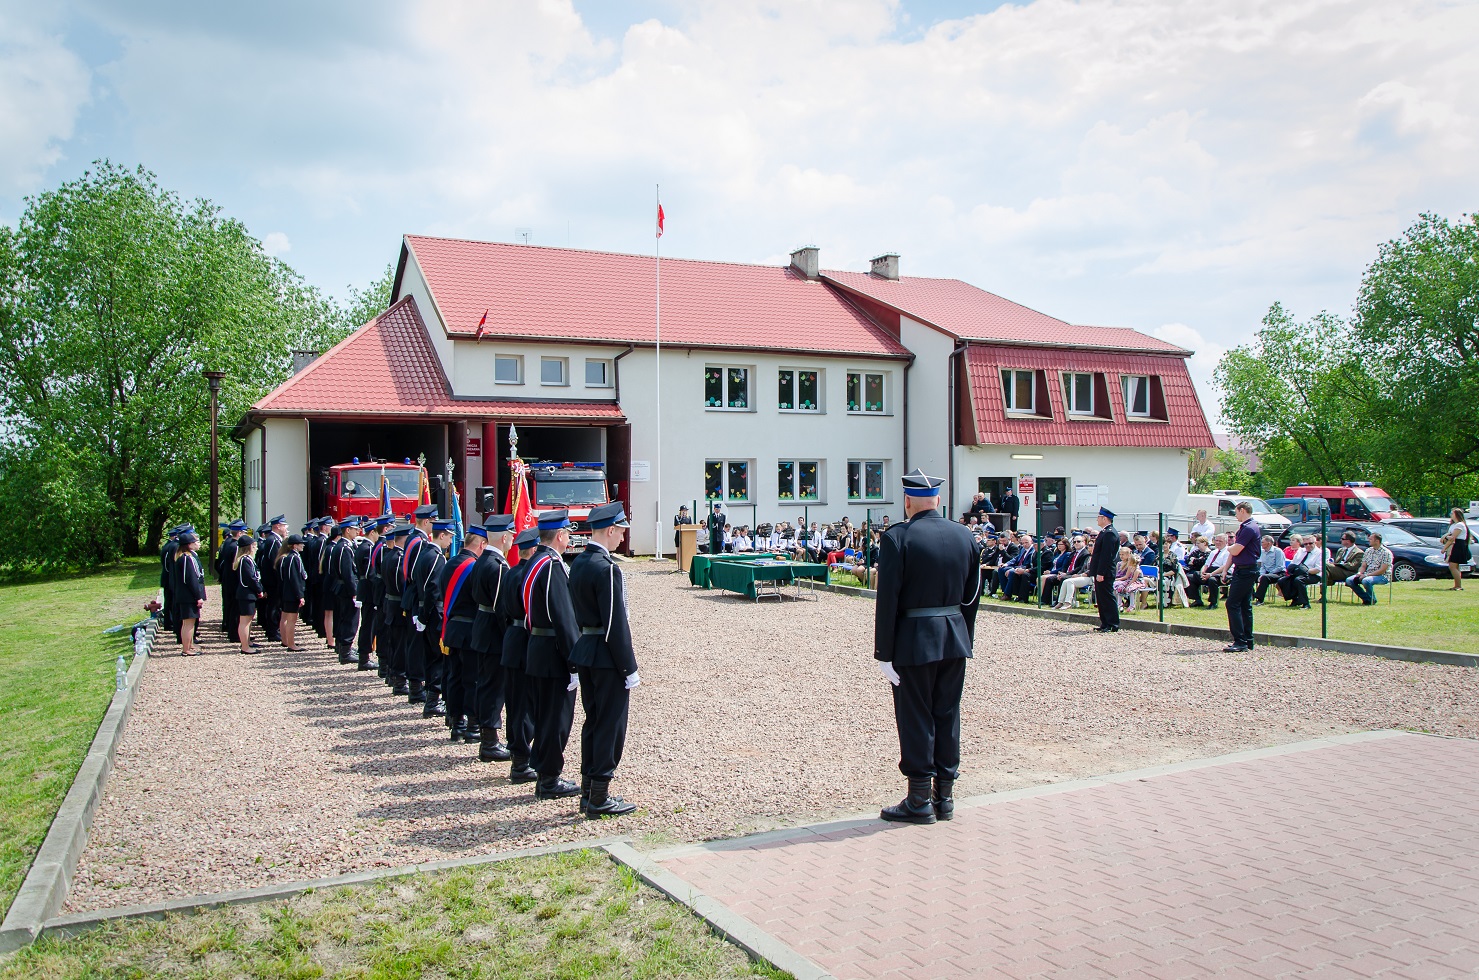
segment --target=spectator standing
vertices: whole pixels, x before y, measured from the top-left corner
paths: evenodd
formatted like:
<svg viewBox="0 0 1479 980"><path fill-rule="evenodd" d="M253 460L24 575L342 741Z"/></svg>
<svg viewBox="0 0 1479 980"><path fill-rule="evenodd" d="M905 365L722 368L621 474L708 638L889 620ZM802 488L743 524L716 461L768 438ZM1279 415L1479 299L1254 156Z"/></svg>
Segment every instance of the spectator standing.
<svg viewBox="0 0 1479 980"><path fill-rule="evenodd" d="M1190 536L1193 541L1199 535L1211 541L1216 532L1215 526L1208 519L1207 510L1199 509L1196 513L1196 520L1190 529Z"/></svg>
<svg viewBox="0 0 1479 980"><path fill-rule="evenodd" d="M1462 591L1462 566L1470 562L1472 555L1469 531L1463 511L1459 508L1453 508L1450 514L1451 523L1443 539L1448 567L1454 583L1449 591Z"/></svg>
<svg viewBox="0 0 1479 980"><path fill-rule="evenodd" d="M1253 618L1251 598L1257 574L1258 545L1262 535L1262 527L1252 518L1252 506L1245 501L1239 501L1235 512L1241 523L1232 543L1229 547L1229 589L1227 611L1232 642L1224 652L1243 652L1253 650Z"/></svg>
<svg viewBox="0 0 1479 980"><path fill-rule="evenodd" d="M1370 542L1362 557L1361 566L1356 573L1346 579L1346 583L1361 600L1363 604L1368 606L1378 604L1372 586L1388 583L1393 563L1392 551L1384 547L1383 537L1380 532L1373 531L1370 536Z"/></svg>
<svg viewBox="0 0 1479 980"><path fill-rule="evenodd" d="M1276 548L1273 537L1265 534L1261 540L1262 550L1258 559L1258 577L1253 600L1257 606L1264 603L1268 587L1283 578L1287 560L1283 552Z"/></svg>

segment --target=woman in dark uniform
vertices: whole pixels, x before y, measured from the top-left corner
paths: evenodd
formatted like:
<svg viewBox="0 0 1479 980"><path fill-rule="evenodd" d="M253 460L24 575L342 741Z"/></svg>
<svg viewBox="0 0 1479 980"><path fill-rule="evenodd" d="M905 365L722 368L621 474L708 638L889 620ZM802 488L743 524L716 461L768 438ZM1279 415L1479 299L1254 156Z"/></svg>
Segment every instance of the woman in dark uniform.
<svg viewBox="0 0 1479 980"><path fill-rule="evenodd" d="M295 628L306 598L307 582L306 570L302 556L305 540L297 533L288 536L277 560L278 580L280 584L281 616L280 634L282 645L289 650L297 651Z"/></svg>
<svg viewBox="0 0 1479 980"><path fill-rule="evenodd" d="M180 535L172 569L174 606L174 619L180 623L182 656L195 656L198 652L195 648L195 631L206 597L206 592L203 574L197 555L200 539L193 533L187 532Z"/></svg>
<svg viewBox="0 0 1479 980"><path fill-rule="evenodd" d="M238 553L235 559L235 571L238 588L237 592L239 621L238 630L242 654L257 653L261 647L251 641L250 629L255 617L257 601L264 595L258 570L255 563L256 540L244 534L239 541Z"/></svg>

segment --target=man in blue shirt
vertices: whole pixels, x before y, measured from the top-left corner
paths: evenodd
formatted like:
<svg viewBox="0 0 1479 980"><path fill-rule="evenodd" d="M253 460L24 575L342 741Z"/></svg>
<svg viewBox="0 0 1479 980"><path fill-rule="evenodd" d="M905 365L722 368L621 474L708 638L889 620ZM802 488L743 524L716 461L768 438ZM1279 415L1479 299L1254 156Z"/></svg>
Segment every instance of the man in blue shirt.
<svg viewBox="0 0 1479 980"><path fill-rule="evenodd" d="M1232 642L1223 652L1245 652L1253 649L1253 629L1252 596L1258 572L1259 543L1263 533L1260 525L1252 519L1252 507L1245 500L1236 506L1236 515L1241 523L1228 549L1230 556L1229 588L1227 602L1227 612Z"/></svg>

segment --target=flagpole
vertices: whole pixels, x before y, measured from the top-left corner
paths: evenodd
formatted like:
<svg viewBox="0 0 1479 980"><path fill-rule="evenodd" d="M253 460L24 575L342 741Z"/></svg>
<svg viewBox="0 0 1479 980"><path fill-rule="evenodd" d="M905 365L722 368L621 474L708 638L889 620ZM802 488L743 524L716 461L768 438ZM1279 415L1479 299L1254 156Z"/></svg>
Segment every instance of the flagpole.
<svg viewBox="0 0 1479 980"><path fill-rule="evenodd" d="M656 302L655 307L655 363L656 439L655 476L656 493L655 506L655 555L659 558L664 557L661 500L662 481L661 476L661 428L662 424L661 403L660 274L660 248L662 229L660 224L656 230L655 241ZM655 194L658 213L661 214L660 184L656 184Z"/></svg>

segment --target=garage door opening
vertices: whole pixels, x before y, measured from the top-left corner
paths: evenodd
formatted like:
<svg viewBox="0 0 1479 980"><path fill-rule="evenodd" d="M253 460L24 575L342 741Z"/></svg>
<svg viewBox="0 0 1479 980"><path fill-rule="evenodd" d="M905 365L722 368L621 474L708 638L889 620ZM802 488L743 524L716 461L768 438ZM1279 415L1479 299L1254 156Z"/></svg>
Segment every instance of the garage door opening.
<svg viewBox="0 0 1479 980"><path fill-rule="evenodd" d="M309 421L309 498L311 515L320 515L327 512L326 480L329 466L348 463L357 456L362 462L378 459L399 462L408 458L414 463L424 454L428 474L435 479L445 473L447 454L447 427L443 424L347 423ZM433 499L439 499L434 491Z"/></svg>

